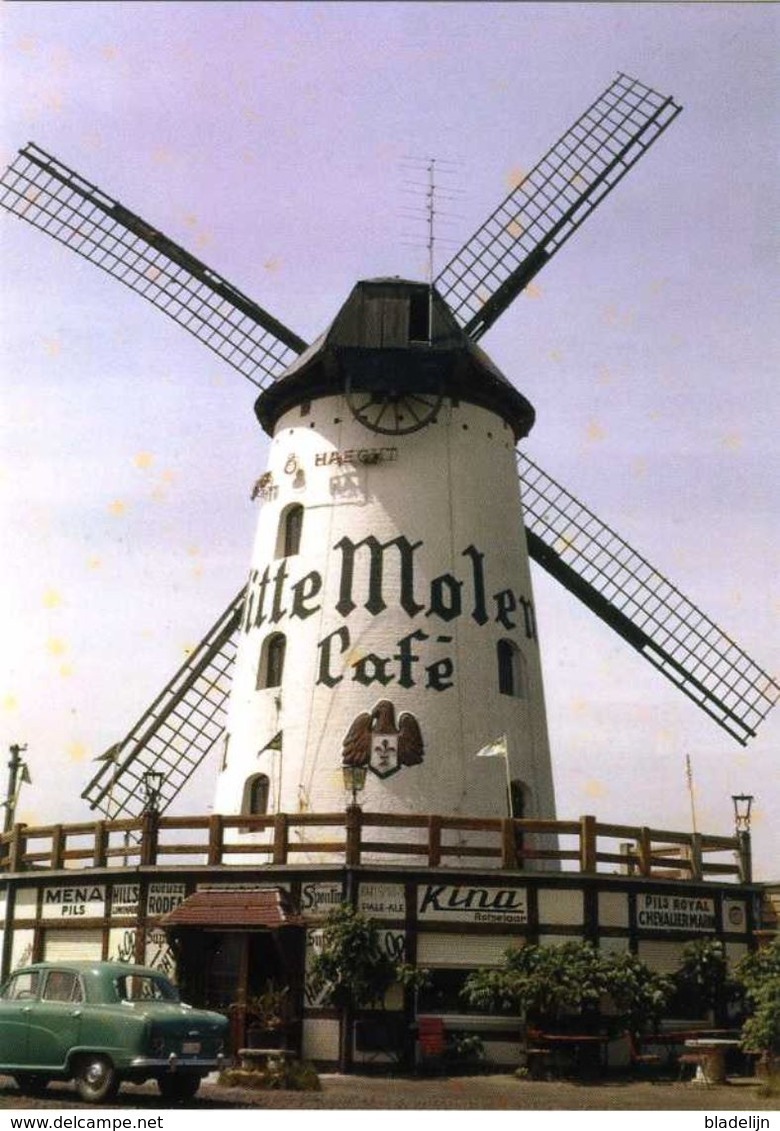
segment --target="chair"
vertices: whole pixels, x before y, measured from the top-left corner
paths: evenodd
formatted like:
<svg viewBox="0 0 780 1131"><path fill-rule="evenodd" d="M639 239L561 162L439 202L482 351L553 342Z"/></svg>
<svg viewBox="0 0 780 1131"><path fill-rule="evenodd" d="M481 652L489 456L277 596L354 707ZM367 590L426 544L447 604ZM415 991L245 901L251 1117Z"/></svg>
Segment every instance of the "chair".
<svg viewBox="0 0 780 1131"><path fill-rule="evenodd" d="M679 1075L677 1080L682 1080L687 1066L692 1066L694 1069L694 1076L698 1069L703 1068L706 1059L706 1055L703 1051L693 1050L688 1050L678 1056ZM706 1072L702 1071L701 1078L709 1087L710 1081Z"/></svg>
<svg viewBox="0 0 780 1131"><path fill-rule="evenodd" d="M659 1066L662 1062L662 1058L659 1053L649 1052L642 1052L635 1035L632 1031L627 1030L625 1035L627 1039L630 1062L632 1066L638 1067Z"/></svg>
<svg viewBox="0 0 780 1131"><path fill-rule="evenodd" d="M532 1080L540 1080L550 1071L551 1051L549 1044L545 1043L542 1031L528 1027L526 1031L525 1056L525 1065Z"/></svg>
<svg viewBox="0 0 780 1131"><path fill-rule="evenodd" d="M417 1019L419 1049L422 1066L439 1067L443 1061L445 1046L445 1034L443 1018L438 1017L421 1017Z"/></svg>

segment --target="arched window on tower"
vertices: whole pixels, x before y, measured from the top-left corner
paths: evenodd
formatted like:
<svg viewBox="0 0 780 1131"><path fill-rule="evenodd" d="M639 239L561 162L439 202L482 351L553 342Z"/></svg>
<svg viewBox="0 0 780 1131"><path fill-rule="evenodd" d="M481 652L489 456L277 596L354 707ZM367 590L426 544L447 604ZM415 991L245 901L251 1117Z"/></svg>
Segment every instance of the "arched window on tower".
<svg viewBox="0 0 780 1131"><path fill-rule="evenodd" d="M276 557L287 557L297 555L300 551L300 545L302 532L304 508L299 504L293 504L283 510L280 516L276 552Z"/></svg>
<svg viewBox="0 0 780 1131"><path fill-rule="evenodd" d="M268 811L270 791L270 780L267 774L254 774L246 781L242 803L242 815L265 815Z"/></svg>
<svg viewBox="0 0 780 1131"><path fill-rule="evenodd" d="M258 690L281 686L283 673L286 647L286 639L283 633L274 633L265 640L262 646L256 684Z"/></svg>
<svg viewBox="0 0 780 1131"><path fill-rule="evenodd" d="M498 683L500 693L522 699L526 698L527 692L527 676L525 659L518 647L510 639L500 639L497 644Z"/></svg>

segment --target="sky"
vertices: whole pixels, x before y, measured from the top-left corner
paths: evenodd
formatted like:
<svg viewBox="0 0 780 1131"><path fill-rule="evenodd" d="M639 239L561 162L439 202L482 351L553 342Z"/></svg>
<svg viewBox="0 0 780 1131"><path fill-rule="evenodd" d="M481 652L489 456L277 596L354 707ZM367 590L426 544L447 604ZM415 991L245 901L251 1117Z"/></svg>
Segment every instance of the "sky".
<svg viewBox="0 0 780 1131"><path fill-rule="evenodd" d="M450 162L436 249L437 270L621 70L674 97L685 109L656 145L479 343L538 410L525 450L653 563L768 671L780 674L780 543L778 513L777 269L778 7L770 4L300 3L4 3L0 9L0 157L4 166L31 139L209 264L308 341L330 322L356 280L381 275L426 276L422 231L405 213L423 202L408 160L433 157ZM0 559L0 747L24 743L33 785L23 787L17 817L32 824L89 819L80 795L100 754L126 733L244 582L256 516L250 488L264 468L267 443L253 415L254 388L153 307L29 226L3 215L0 263L0 510L6 550ZM780 707L744 750L546 574L533 568L559 815L687 831L693 822L684 759L692 759L696 823L702 832L731 833L733 793L752 793L756 876L780 879ZM205 766L178 798L176 812L204 812L210 807L216 767Z"/></svg>

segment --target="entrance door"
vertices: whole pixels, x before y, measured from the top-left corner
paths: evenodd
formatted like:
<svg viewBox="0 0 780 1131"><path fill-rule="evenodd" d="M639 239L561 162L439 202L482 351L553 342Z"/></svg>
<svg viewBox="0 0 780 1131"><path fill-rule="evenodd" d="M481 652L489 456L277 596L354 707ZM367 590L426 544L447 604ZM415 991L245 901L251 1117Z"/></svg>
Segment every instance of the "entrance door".
<svg viewBox="0 0 780 1131"><path fill-rule="evenodd" d="M224 1012L239 999L246 935L242 932L210 933L208 937L204 992L205 999L203 1003L206 1008Z"/></svg>

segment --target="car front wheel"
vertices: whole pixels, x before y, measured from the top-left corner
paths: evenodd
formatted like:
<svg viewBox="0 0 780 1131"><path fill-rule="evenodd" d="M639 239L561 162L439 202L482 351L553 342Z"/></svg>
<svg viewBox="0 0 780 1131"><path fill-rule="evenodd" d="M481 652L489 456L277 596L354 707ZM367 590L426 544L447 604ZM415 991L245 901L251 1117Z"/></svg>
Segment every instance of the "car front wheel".
<svg viewBox="0 0 780 1131"><path fill-rule="evenodd" d="M200 1087L201 1079L199 1075L191 1073L178 1073L160 1077L157 1082L161 1095L168 1100L185 1100L194 1097Z"/></svg>
<svg viewBox="0 0 780 1131"><path fill-rule="evenodd" d="M112 1099L117 1093L119 1086L119 1080L115 1069L110 1060L106 1057L95 1054L82 1058L77 1064L74 1077L76 1090L81 1099L90 1103L99 1103Z"/></svg>

